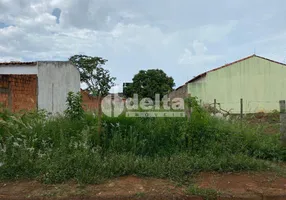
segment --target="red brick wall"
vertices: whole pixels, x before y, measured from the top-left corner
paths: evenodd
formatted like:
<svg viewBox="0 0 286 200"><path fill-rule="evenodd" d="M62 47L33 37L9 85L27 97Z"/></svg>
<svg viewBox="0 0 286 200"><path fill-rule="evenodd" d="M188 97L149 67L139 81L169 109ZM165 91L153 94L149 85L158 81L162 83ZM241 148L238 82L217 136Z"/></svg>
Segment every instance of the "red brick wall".
<svg viewBox="0 0 286 200"><path fill-rule="evenodd" d="M17 112L21 110L32 110L37 109L37 76L35 75L0 75L0 102L5 104L5 106L10 108L13 112ZM3 88L8 89L7 93L3 91Z"/></svg>
<svg viewBox="0 0 286 200"><path fill-rule="evenodd" d="M3 107L8 107L9 104L8 99L9 95L8 97L9 85L8 76L6 75L0 75L0 103L5 106Z"/></svg>
<svg viewBox="0 0 286 200"><path fill-rule="evenodd" d="M0 102L1 106L8 107L8 94L2 93L0 93Z"/></svg>
<svg viewBox="0 0 286 200"><path fill-rule="evenodd" d="M83 102L83 106L86 111L95 111L97 109L98 105L98 98L90 96L86 91L81 90L82 98Z"/></svg>
<svg viewBox="0 0 286 200"><path fill-rule="evenodd" d="M89 111L93 111L97 110L98 106L98 99L97 97L93 97L89 95L86 91L82 90L81 91L82 97L84 110ZM125 102L126 99L122 98L123 101Z"/></svg>

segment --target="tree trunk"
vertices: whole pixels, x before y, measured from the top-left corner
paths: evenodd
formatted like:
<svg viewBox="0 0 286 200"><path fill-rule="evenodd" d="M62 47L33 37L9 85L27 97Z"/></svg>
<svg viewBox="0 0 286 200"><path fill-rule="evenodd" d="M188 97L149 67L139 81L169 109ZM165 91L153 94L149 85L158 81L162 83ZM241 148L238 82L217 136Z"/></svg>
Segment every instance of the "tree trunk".
<svg viewBox="0 0 286 200"><path fill-rule="evenodd" d="M99 94L98 99L98 103L97 101L98 107L97 111L98 121L98 132L99 138L101 134L102 120L102 114L101 101L101 97Z"/></svg>

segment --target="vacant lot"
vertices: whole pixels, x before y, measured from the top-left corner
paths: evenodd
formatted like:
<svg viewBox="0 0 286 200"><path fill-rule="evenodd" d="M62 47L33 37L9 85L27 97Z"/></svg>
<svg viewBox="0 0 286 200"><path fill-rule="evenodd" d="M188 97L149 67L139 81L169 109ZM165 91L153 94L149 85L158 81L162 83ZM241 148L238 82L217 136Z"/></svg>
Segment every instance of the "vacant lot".
<svg viewBox="0 0 286 200"><path fill-rule="evenodd" d="M0 120L1 145L0 156L0 176L1 182L0 197L5 198L27 195L37 196L42 195L51 197L75 195L96 196L101 192L106 196L118 193L123 196L131 191L131 195L138 197L151 195L160 196L164 194L212 196L248 193L254 195L262 192L279 194L283 189L285 171L286 149L280 145L280 138L277 127L277 123L256 121L260 118L248 118L242 123L234 120L226 121L214 118L199 107L195 107L190 120L186 118L128 118L124 117L112 118L103 118L99 129L98 119L91 114L86 113L80 118L70 118L66 116L48 117L46 113L42 112L19 114L12 114L6 111L1 113ZM274 129L267 134L269 126ZM167 192L169 187L174 188ZM109 188L106 184L111 184ZM136 185L136 181L140 183Z"/></svg>

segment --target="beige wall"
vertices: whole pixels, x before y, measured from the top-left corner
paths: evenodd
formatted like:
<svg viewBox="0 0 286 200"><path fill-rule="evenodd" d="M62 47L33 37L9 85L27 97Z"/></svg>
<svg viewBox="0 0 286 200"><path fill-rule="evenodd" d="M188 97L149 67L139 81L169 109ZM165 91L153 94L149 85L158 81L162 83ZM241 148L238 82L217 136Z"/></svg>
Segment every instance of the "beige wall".
<svg viewBox="0 0 286 200"><path fill-rule="evenodd" d="M262 111L265 112L270 112L274 110L279 110L279 100L286 100L286 66L257 57L252 57L243 61L235 63L231 65L214 71L208 72L205 77L188 84L188 92L202 100L205 103L213 103L214 99L216 99L218 103L221 103L221 107L226 110L232 109L232 113L240 113L240 100L242 97L244 104L244 113L253 113Z"/></svg>

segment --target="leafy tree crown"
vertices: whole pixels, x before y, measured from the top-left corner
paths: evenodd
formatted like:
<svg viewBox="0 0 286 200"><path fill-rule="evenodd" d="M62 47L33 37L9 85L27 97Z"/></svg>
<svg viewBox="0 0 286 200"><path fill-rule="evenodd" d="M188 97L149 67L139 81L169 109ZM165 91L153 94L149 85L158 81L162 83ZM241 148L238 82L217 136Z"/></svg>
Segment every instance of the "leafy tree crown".
<svg viewBox="0 0 286 200"><path fill-rule="evenodd" d="M108 94L111 87L114 86L115 77L111 77L109 70L105 69L102 67L107 61L107 60L100 57L95 57L83 55L73 55L69 60L76 66L80 73L80 78L81 82L86 84L87 85L87 89L91 95L96 96L105 96Z"/></svg>
<svg viewBox="0 0 286 200"><path fill-rule="evenodd" d="M164 95L165 95L169 93L174 89L171 89L175 86L173 78L168 76L167 75L163 70L159 69L151 69L147 70L140 70L139 73L134 76L133 81L132 83L127 85L124 89L124 95L128 97L132 97L135 92L141 98L148 98L146 97L153 99L155 98L155 94L160 94L161 99Z"/></svg>

